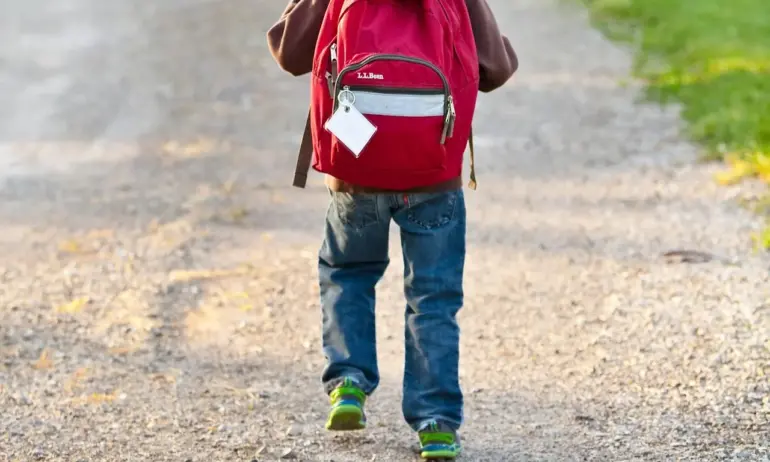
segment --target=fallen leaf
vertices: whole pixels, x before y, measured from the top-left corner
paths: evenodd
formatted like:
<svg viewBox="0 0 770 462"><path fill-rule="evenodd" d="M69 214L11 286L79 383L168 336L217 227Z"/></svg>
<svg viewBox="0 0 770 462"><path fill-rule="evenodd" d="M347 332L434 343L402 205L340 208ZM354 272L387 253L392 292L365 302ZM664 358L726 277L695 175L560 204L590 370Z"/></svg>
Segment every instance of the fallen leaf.
<svg viewBox="0 0 770 462"><path fill-rule="evenodd" d="M231 209L227 214L230 219L237 222L242 220L248 215L248 211L244 208L240 207L238 207Z"/></svg>
<svg viewBox="0 0 770 462"><path fill-rule="evenodd" d="M71 239L60 242L58 247L61 252L68 253L80 253L82 249L80 243L73 239Z"/></svg>
<svg viewBox="0 0 770 462"><path fill-rule="evenodd" d="M692 250L673 250L663 253L662 255L668 263L705 263L713 260L717 258L715 255L705 252Z"/></svg>
<svg viewBox="0 0 770 462"><path fill-rule="evenodd" d="M90 301L90 297L82 297L75 299L68 303L60 306L56 307L56 312L61 313L67 313L71 314L80 312Z"/></svg>
<svg viewBox="0 0 770 462"><path fill-rule="evenodd" d="M102 393L94 393L89 396L88 401L93 404L99 404L105 402L110 402L114 401L117 397L115 393L106 394Z"/></svg>
<svg viewBox="0 0 770 462"><path fill-rule="evenodd" d="M112 239L115 235L115 231L111 229L96 229L90 231L87 236L90 239Z"/></svg>
<svg viewBox="0 0 770 462"><path fill-rule="evenodd" d="M105 403L113 402L117 397L117 392L113 392L111 393L94 393L67 400L64 402L69 403L76 405L83 405L88 404L97 405Z"/></svg>
<svg viewBox="0 0 770 462"><path fill-rule="evenodd" d="M49 359L49 353L48 349L44 349L41 353L40 357L38 359L34 364L34 368L40 370L49 369L53 366L53 362Z"/></svg>
<svg viewBox="0 0 770 462"><path fill-rule="evenodd" d="M198 156L209 152L215 148L216 144L214 140L206 138L199 138L198 140L184 145L174 140L166 142L162 147L163 151L167 154L178 156L191 157Z"/></svg>
<svg viewBox="0 0 770 462"><path fill-rule="evenodd" d="M176 383L176 376L173 375L169 373L157 373L152 375L153 380L162 381L168 384L172 384Z"/></svg>
<svg viewBox="0 0 770 462"><path fill-rule="evenodd" d="M232 179L227 181L222 185L222 190L225 195L228 196L232 195L236 186L236 179Z"/></svg>
<svg viewBox="0 0 770 462"><path fill-rule="evenodd" d="M70 379L65 383L64 387L66 392L70 393L77 387L79 383L88 373L88 368L80 368L75 371Z"/></svg>
<svg viewBox="0 0 770 462"><path fill-rule="evenodd" d="M121 346L119 347L113 347L108 350L109 353L115 355L123 355L131 353L137 350L139 348L135 346Z"/></svg>
<svg viewBox="0 0 770 462"><path fill-rule="evenodd" d="M737 183L748 177L755 175L756 171L754 165L750 162L743 159L737 156L728 156L726 160L729 166L727 170L720 172L715 175L715 180L722 185L732 185Z"/></svg>
<svg viewBox="0 0 770 462"><path fill-rule="evenodd" d="M246 275L250 272L250 268L234 268L236 269L220 270L178 270L172 271L169 275L169 279L173 282L188 282L200 280L222 279L222 278Z"/></svg>

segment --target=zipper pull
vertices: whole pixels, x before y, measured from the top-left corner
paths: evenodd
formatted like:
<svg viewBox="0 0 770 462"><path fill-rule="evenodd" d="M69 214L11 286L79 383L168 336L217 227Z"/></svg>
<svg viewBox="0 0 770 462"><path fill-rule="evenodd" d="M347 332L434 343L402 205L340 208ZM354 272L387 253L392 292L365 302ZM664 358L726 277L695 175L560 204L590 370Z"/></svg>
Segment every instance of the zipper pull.
<svg viewBox="0 0 770 462"><path fill-rule="evenodd" d="M335 98L334 92L337 78L338 69L338 65L337 44L333 43L330 47L330 59L331 61L330 72L327 72L326 76L329 88L330 97Z"/></svg>
<svg viewBox="0 0 770 462"><path fill-rule="evenodd" d="M455 109L452 96L450 95L447 99L447 113L445 117L444 124L440 141L442 145L446 143L446 139L453 136L454 126L456 115Z"/></svg>
<svg viewBox="0 0 770 462"><path fill-rule="evenodd" d="M342 89L338 94L336 103L343 108L348 113L353 106L355 102L355 94L351 91L349 86L345 85Z"/></svg>
<svg viewBox="0 0 770 462"><path fill-rule="evenodd" d="M452 96L449 96L449 112L450 116L448 134L449 138L453 137L455 125L456 117L456 112L455 107Z"/></svg>

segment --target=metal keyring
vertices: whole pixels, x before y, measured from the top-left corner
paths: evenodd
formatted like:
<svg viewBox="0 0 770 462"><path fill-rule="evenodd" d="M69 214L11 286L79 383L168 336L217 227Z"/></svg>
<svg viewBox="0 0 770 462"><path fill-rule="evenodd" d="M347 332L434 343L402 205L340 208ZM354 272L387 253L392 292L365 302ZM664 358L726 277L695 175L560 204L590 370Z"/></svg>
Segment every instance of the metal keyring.
<svg viewBox="0 0 770 462"><path fill-rule="evenodd" d="M338 101L340 105L348 106L352 106L355 102L355 95L352 91L348 90L342 90L338 96Z"/></svg>

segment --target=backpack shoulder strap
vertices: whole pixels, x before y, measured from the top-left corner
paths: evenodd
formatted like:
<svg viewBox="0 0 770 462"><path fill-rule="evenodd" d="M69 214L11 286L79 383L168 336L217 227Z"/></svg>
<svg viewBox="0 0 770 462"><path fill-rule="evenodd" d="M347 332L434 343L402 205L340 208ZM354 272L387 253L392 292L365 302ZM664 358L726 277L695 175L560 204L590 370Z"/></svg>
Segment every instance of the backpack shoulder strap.
<svg viewBox="0 0 770 462"><path fill-rule="evenodd" d="M312 142L310 120L311 115L309 110L307 119L298 154L297 162L294 175L293 186L300 188L305 188L310 167L312 159Z"/></svg>
<svg viewBox="0 0 770 462"><path fill-rule="evenodd" d="M473 131L471 127L471 129L469 140L470 160L470 180L469 185L470 189L475 190L477 189L477 184L475 170L475 155L474 146Z"/></svg>

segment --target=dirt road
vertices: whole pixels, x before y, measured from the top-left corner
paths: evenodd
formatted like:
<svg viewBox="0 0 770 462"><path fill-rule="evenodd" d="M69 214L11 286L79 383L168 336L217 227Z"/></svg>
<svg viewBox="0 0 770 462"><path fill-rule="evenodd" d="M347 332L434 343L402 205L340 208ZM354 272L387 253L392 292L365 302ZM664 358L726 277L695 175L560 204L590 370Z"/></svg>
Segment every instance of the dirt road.
<svg viewBox="0 0 770 462"><path fill-rule="evenodd" d="M393 264L379 290L378 332L383 385L370 402L370 431L342 437L321 432L326 406L318 378L322 364L315 264L327 198L318 174L304 192L290 187L295 152L307 105L307 80L285 78L266 53L264 34L284 2L187 0L101 2L94 0L0 0L0 421L0 461L359 461L412 461L414 440L399 416L403 320L399 265ZM589 27L580 9L537 0L490 0L521 56L521 74L495 95L482 95L477 122L480 190L468 193L469 247L461 372L468 403L464 436L467 461L761 461L770 458L770 259L752 254L747 236L759 222L735 203L748 189L717 188L710 179L713 168L694 163L695 149L680 138L676 111L636 103L638 89L618 83L628 75L629 57ZM677 248L706 252L714 257L700 264L661 257Z"/></svg>

